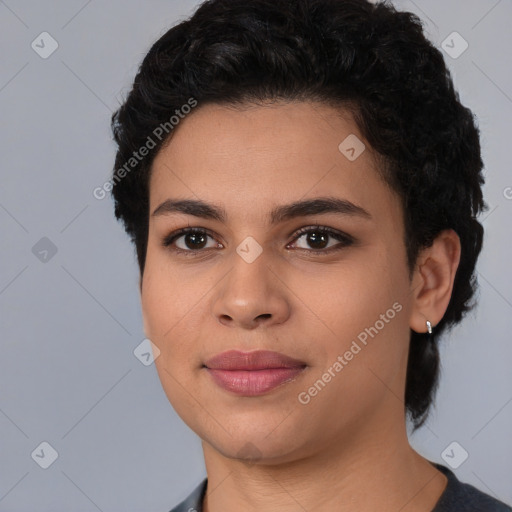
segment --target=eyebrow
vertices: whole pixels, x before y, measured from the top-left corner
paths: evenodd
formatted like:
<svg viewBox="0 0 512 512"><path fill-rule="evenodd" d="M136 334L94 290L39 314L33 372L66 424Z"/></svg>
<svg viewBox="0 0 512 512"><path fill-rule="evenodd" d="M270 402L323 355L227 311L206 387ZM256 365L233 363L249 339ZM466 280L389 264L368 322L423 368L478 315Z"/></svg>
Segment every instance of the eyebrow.
<svg viewBox="0 0 512 512"><path fill-rule="evenodd" d="M293 202L293 203L279 206L273 209L268 216L269 224L273 225L284 221L303 216L334 213L335 214L360 217L371 221L372 217L369 212L360 206L356 205L348 200L334 197L320 197L317 198ZM176 200L168 199L162 203L153 211L152 216L153 217L175 213L180 213L194 216L199 218L216 220L226 224L227 219L227 215L224 209L216 205L199 200L191 199Z"/></svg>

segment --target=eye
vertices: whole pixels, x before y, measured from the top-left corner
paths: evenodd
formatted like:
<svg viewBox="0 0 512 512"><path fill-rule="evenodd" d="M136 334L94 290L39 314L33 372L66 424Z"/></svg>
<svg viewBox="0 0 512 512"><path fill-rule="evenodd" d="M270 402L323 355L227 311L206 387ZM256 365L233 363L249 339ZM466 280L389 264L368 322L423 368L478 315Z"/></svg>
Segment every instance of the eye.
<svg viewBox="0 0 512 512"><path fill-rule="evenodd" d="M184 228L169 234L162 242L163 247L169 247L175 243L176 247L172 249L177 252L186 253L196 253L205 249L222 247L222 245L216 242L208 247L207 246L207 238L213 238L209 231L203 228Z"/></svg>
<svg viewBox="0 0 512 512"><path fill-rule="evenodd" d="M350 235L322 226L310 226L302 228L294 234L294 243L303 238L305 243L313 248L303 247L296 247L296 249L303 250L315 254L325 254L342 249L353 244L354 240ZM162 245L167 248L171 248L175 252L191 256L197 255L207 249L223 248L222 244L215 241L208 246L208 238L214 238L210 231L204 228L194 228L190 227L180 229L170 234L163 239ZM329 244L329 237L339 242L334 244Z"/></svg>
<svg viewBox="0 0 512 512"><path fill-rule="evenodd" d="M305 243L314 249L310 249L307 247L298 247L298 249L314 253L324 254L339 250L354 243L354 239L348 235L323 226L311 226L302 228L297 232L295 234L295 241L299 240L303 237ZM337 240L339 243L329 246L329 238Z"/></svg>

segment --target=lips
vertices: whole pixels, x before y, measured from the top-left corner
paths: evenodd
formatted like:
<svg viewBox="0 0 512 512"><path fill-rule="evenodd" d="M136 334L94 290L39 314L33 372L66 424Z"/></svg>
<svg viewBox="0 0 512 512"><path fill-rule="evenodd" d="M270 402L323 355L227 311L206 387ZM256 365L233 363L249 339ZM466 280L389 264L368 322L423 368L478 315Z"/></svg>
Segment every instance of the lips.
<svg viewBox="0 0 512 512"><path fill-rule="evenodd" d="M210 369L227 370L258 370L284 368L294 368L306 366L306 363L277 352L271 351L262 351L244 352L235 350L231 350L217 355L206 361L205 366Z"/></svg>
<svg viewBox="0 0 512 512"><path fill-rule="evenodd" d="M285 383L293 380L307 367L306 363L273 351L264 351L244 352L232 350L220 354L208 360L205 364L205 368L216 384L221 388L237 395L246 396L256 396L264 394Z"/></svg>

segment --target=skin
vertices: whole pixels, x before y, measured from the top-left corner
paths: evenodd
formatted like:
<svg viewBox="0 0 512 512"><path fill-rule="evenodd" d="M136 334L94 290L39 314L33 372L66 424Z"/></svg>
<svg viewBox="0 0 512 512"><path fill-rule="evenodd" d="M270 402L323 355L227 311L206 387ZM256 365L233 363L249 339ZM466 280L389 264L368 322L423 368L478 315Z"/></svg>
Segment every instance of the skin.
<svg viewBox="0 0 512 512"><path fill-rule="evenodd" d="M408 278L402 213L398 196L378 175L374 155L348 112L314 102L277 103L236 108L210 104L197 107L175 130L171 141L154 159L150 184L150 213L167 199L199 199L225 208L227 223L180 213L150 216L146 264L140 289L145 333L161 351L155 362L165 394L181 418L201 438L209 484L203 510L210 512L253 511L431 511L446 486L447 478L409 446L403 405L410 329L425 333L427 318L435 328L447 309L460 256L460 239L451 229L443 232L419 255L412 280ZM202 365L209 358L228 349L277 351L306 362L307 367L298 377L259 397L240 397L218 387ZM346 199L368 211L372 219L334 213L310 215L268 226L267 215L274 206L325 196ZM366 328L372 326L397 302L403 307L308 404L299 403L298 394L309 389ZM344 245L329 235L324 246L338 246L341 250L315 255L306 235L294 236L298 228L324 225L355 238L353 245ZM173 231L191 226L211 231L201 249L182 236L173 246L202 253L191 257L162 246L162 240ZM350 134L355 134L367 147L355 161L349 161L337 147ZM249 264L235 250L249 236L257 241L263 253Z"/></svg>

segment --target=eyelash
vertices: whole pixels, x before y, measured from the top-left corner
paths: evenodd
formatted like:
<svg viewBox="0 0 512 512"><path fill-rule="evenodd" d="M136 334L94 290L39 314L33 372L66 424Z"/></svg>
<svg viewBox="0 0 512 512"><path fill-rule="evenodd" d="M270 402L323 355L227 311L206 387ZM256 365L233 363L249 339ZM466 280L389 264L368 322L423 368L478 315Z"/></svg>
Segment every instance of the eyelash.
<svg viewBox="0 0 512 512"><path fill-rule="evenodd" d="M313 232L328 235L341 243L327 249L306 249L300 248L295 250L305 251L312 254L325 255L340 250L353 244L355 240L348 235L323 226L308 226L300 229L294 233L292 242L296 242L301 236ZM175 247L171 249L170 246L179 238L184 235L191 234L204 234L214 238L213 234L208 229L189 227L180 229L166 236L162 242L163 247L170 249L174 252L194 257L209 249L190 250L186 250Z"/></svg>

